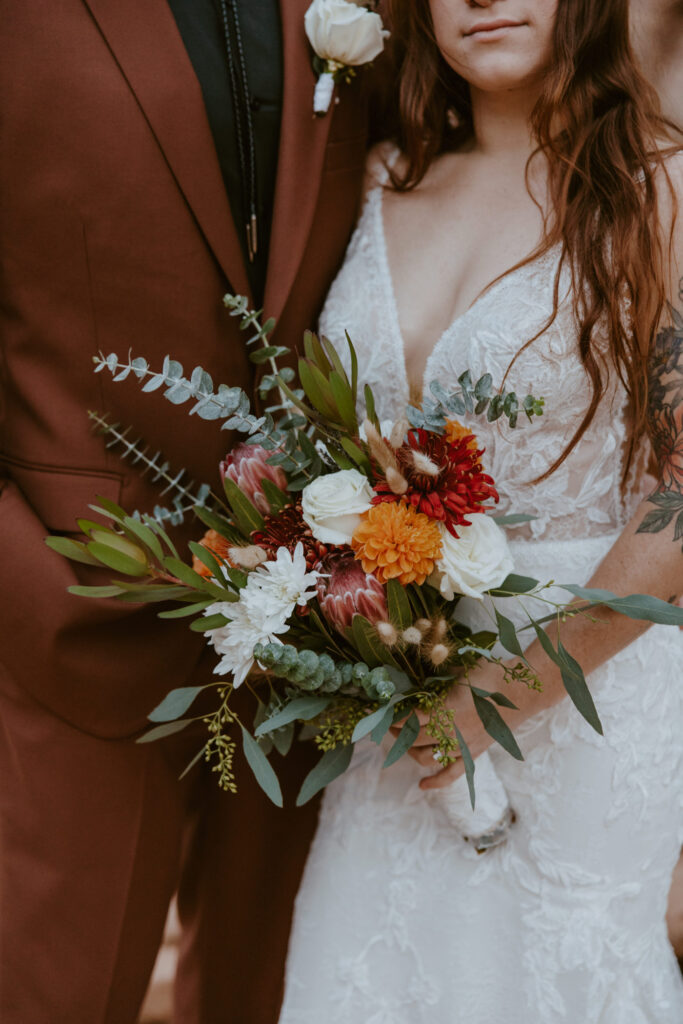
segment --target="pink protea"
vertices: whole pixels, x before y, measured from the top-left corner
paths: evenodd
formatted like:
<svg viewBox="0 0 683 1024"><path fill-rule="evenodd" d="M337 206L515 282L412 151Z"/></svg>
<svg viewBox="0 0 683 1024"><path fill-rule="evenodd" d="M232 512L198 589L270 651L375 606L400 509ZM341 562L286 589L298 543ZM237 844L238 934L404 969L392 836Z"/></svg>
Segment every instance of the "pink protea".
<svg viewBox="0 0 683 1024"><path fill-rule="evenodd" d="M225 480L226 474L264 516L271 510L263 492L262 481L266 478L282 490L286 490L287 480L281 467L270 465L267 460L274 454L259 445L252 445L239 442L220 465L221 480Z"/></svg>
<svg viewBox="0 0 683 1024"><path fill-rule="evenodd" d="M362 567L352 553L330 554L320 565L320 571L327 574L317 580L317 593L320 606L324 616L329 623L341 632L350 627L355 614L360 614L374 624L389 619L384 588L374 576L366 574Z"/></svg>

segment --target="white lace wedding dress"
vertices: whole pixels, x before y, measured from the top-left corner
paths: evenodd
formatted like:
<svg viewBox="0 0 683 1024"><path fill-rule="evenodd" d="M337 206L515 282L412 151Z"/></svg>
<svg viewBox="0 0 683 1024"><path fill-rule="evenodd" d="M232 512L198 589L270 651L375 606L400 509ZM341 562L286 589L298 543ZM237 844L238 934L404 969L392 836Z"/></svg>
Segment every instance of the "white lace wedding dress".
<svg viewBox="0 0 683 1024"><path fill-rule="evenodd" d="M650 1024L683 1023L683 983L664 927L667 895L683 837L683 633L657 625L588 678L605 731L603 740L585 723L568 699L528 721L517 736L526 758L518 763L494 745L490 753L518 818L504 845L478 856L416 786L424 771L408 757L382 772L385 751L367 740L357 748L350 770L328 788L297 903L280 1024ZM629 519L643 492L642 458L623 496L620 488L626 431L624 393L616 386L604 399L587 435L559 470L542 484L527 486L565 448L589 392L575 349L576 331L569 305L564 304L553 327L518 359L511 384L521 396L529 391L546 399L546 415L513 431L481 419L472 422L501 495L501 510L536 515L534 522L509 534L517 571L544 580L585 583ZM322 316L321 329L343 349L345 329L356 345L364 382L372 384L380 418L395 418L408 399L408 384L382 221L382 187L372 190ZM549 316L558 252L552 252L501 279L443 333L428 361L424 380L453 386L467 367L475 379L487 370L500 382L512 356ZM476 625L479 611L466 601L462 609Z"/></svg>

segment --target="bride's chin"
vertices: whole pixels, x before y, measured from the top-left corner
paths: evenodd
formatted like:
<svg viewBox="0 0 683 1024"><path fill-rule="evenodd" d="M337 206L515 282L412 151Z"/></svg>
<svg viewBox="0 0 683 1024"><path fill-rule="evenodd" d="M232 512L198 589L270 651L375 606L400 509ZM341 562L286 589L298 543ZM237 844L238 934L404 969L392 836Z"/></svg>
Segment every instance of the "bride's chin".
<svg viewBox="0 0 683 1024"><path fill-rule="evenodd" d="M495 59L488 58L466 67L451 65L458 74L467 82L471 89L486 94L517 92L540 86L543 79L543 69L531 68L526 64L520 67L520 62L515 60Z"/></svg>

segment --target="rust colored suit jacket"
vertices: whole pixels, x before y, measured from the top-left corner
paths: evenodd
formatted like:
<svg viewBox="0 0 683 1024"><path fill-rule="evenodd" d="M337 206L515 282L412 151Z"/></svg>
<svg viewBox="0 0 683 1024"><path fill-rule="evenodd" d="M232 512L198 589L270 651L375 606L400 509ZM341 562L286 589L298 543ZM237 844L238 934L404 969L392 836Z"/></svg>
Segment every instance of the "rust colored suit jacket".
<svg viewBox="0 0 683 1024"><path fill-rule="evenodd" d="M70 584L107 581L90 568L65 561L44 546L45 534L77 532L75 521L99 493L132 509L150 510L159 499L155 486L118 460L90 430L86 410L99 409L143 436L153 450L161 449L173 467L187 467L195 480L213 483L230 438L216 427L169 405L159 393L144 396L134 380L115 385L107 374L93 374L92 356L99 351L145 355L154 368L168 352L188 369L199 363L217 380L249 389L254 383L241 336L221 305L224 291L249 294L246 275L198 84L166 0L4 0L1 6L5 42L0 70L0 193L2 197L0 365L0 661L12 677L46 707L84 731L110 738L133 735L145 725L146 715L171 687L182 686L195 669L204 643L180 624L157 619L155 609L73 597L65 591ZM304 328L314 326L324 296L342 258L357 212L366 144L366 72L340 90L339 101L325 118L312 118L313 73L302 19L309 0L283 0L284 102L265 312L278 318L275 340L297 346ZM176 532L182 544L201 531L196 522Z"/></svg>

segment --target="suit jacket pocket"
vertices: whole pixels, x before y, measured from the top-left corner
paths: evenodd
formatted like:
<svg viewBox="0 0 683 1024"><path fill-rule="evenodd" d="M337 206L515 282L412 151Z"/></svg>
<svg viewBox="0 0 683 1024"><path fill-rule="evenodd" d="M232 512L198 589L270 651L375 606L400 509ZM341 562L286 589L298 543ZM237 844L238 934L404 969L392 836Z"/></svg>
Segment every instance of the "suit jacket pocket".
<svg viewBox="0 0 683 1024"><path fill-rule="evenodd" d="M96 502L98 494L118 504L120 500L123 477L119 474L98 470L63 468L32 463L0 454L0 471L15 482L27 502L49 532L76 532L76 519L89 515L88 505Z"/></svg>

